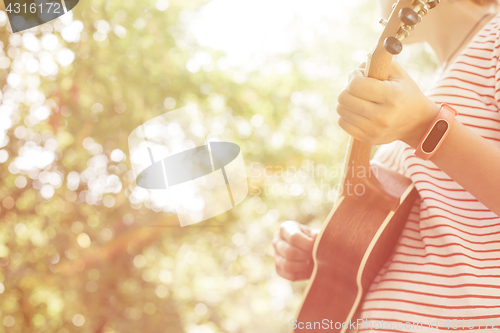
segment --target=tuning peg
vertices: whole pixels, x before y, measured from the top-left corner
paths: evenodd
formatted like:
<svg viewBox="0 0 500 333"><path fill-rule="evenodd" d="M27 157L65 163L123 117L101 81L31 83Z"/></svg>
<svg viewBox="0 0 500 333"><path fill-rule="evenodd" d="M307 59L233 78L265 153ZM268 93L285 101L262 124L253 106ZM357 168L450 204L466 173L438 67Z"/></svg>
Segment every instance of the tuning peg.
<svg viewBox="0 0 500 333"><path fill-rule="evenodd" d="M409 26L411 26L415 25L419 22L421 18L419 16L412 8L406 7L407 8L402 8L399 12L399 17L402 22Z"/></svg>
<svg viewBox="0 0 500 333"><path fill-rule="evenodd" d="M436 7L440 2L440 0L429 0L427 4L428 4L429 8L432 9Z"/></svg>
<svg viewBox="0 0 500 333"><path fill-rule="evenodd" d="M385 27L388 23L388 21L386 19L382 18L379 20L379 24L380 24Z"/></svg>
<svg viewBox="0 0 500 333"><path fill-rule="evenodd" d="M389 37L385 39L384 44L384 48L390 53L394 55L395 55L399 54L402 50L403 47L402 44L397 38L393 37Z"/></svg>

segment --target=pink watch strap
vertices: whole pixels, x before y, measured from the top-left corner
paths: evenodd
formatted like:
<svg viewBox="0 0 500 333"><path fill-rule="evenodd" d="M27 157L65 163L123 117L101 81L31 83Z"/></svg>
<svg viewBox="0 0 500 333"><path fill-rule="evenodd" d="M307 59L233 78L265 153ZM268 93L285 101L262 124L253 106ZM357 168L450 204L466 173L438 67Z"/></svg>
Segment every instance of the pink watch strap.
<svg viewBox="0 0 500 333"><path fill-rule="evenodd" d="M415 156L425 160L428 160L436 151L442 143L448 134L450 130L456 115L458 115L458 112L447 104L443 103L441 106L440 111L434 120L417 147L415 151Z"/></svg>

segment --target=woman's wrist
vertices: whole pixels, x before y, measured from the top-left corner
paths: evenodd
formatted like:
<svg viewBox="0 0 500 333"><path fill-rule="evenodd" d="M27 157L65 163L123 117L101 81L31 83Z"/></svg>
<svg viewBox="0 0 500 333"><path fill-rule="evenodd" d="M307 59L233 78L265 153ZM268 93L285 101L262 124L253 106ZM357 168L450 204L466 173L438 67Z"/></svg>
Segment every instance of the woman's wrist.
<svg viewBox="0 0 500 333"><path fill-rule="evenodd" d="M408 135L401 140L413 148L416 149L416 148L422 139L440 110L440 106L428 99L428 104L425 108L422 113L421 121L414 124L413 128L409 131Z"/></svg>

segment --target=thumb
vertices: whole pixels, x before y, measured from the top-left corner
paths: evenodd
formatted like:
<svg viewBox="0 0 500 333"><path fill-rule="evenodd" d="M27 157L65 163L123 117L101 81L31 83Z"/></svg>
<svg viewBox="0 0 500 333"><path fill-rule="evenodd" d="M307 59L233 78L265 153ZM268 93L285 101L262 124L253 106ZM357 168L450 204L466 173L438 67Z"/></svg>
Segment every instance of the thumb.
<svg viewBox="0 0 500 333"><path fill-rule="evenodd" d="M406 77L407 75L406 71L405 71L397 61L393 60L389 68L389 79L402 79Z"/></svg>
<svg viewBox="0 0 500 333"><path fill-rule="evenodd" d="M321 229L313 229L312 232L312 237L315 241L316 239L319 234Z"/></svg>
<svg viewBox="0 0 500 333"><path fill-rule="evenodd" d="M303 232L305 234L310 237L314 240L315 240L320 231L320 229L314 229L308 226L302 225L301 224L301 229Z"/></svg>
<svg viewBox="0 0 500 333"><path fill-rule="evenodd" d="M367 65L366 61L359 63L358 69L362 76L363 76L367 75L365 74L366 68L366 63Z"/></svg>

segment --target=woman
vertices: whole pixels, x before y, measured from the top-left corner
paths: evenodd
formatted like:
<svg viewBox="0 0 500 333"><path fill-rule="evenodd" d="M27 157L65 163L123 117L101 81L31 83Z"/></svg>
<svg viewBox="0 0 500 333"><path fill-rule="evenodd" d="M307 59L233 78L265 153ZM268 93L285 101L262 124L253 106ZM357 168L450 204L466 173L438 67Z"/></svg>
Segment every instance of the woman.
<svg viewBox="0 0 500 333"><path fill-rule="evenodd" d="M497 1L479 0L441 0L441 4L431 11L404 42L409 43L426 42L433 48L440 65L433 88L424 95L415 83L397 63L392 63L389 81L379 81L363 76L363 69L354 70L338 99L339 126L352 136L369 144L386 144L379 149L374 158L411 179L420 195L413 208L393 255L379 273L362 304L360 318L374 322L384 320L384 328L359 327L359 331L394 332L418 331L422 328L400 323L422 323L424 330L429 328L460 331L498 329L500 322L500 171L500 15L496 15ZM309 278L312 272L311 253L318 230L289 221L282 224L280 232L273 241L277 271L282 277L294 281ZM448 135L432 157L426 161L415 156L414 151L439 112L441 103L446 103L459 112ZM389 15L393 1L385 0L381 2L385 18Z"/></svg>

